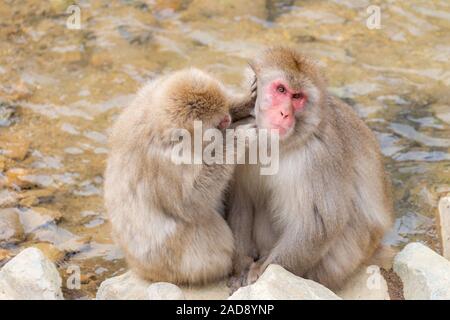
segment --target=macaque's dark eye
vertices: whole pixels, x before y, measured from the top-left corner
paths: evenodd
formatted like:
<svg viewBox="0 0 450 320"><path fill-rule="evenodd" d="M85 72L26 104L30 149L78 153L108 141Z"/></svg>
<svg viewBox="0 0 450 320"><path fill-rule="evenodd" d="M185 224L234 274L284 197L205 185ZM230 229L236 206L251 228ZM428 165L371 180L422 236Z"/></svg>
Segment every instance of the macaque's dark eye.
<svg viewBox="0 0 450 320"><path fill-rule="evenodd" d="M285 93L286 92L286 88L282 85L280 85L277 87L277 91L281 93Z"/></svg>
<svg viewBox="0 0 450 320"><path fill-rule="evenodd" d="M300 99L304 96L303 95L302 93L295 93L297 94L293 94L292 98L295 99Z"/></svg>

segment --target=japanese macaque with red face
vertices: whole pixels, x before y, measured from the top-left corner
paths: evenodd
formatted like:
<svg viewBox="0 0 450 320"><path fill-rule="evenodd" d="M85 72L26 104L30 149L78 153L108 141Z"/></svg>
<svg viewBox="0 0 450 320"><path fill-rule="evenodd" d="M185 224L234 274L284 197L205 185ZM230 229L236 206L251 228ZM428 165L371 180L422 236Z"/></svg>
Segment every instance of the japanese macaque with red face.
<svg viewBox="0 0 450 320"><path fill-rule="evenodd" d="M258 129L276 130L280 137L278 173L271 175L261 175L258 165L238 165L233 180L227 218L235 238L235 253L233 262L234 276L231 284L234 288L255 282L269 264L278 264L297 275L317 281L332 289L340 288L359 267L371 263L386 250L380 242L392 223L392 203L389 191L389 182L385 173L379 146L375 136L350 107L327 92L325 80L314 63L304 56L292 49L280 47L266 50L251 64L257 77L257 96L254 113Z"/></svg>

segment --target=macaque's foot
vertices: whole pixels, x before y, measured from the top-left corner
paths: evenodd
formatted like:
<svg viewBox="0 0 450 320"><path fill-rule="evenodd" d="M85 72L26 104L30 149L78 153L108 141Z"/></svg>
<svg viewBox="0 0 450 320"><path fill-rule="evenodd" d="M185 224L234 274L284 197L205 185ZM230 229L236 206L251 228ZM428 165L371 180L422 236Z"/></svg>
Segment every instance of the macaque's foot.
<svg viewBox="0 0 450 320"><path fill-rule="evenodd" d="M233 269L233 274L229 280L228 285L233 292L241 287L246 285L247 276L250 266L254 263L254 259L249 256L237 256L234 258Z"/></svg>
<svg viewBox="0 0 450 320"><path fill-rule="evenodd" d="M254 262L250 267L247 277L246 285L250 285L257 281L257 280L262 274L265 270L265 266L262 262L258 261L256 262Z"/></svg>
<svg viewBox="0 0 450 320"><path fill-rule="evenodd" d="M229 279L227 284L228 286L231 290L231 294L233 293L241 287L245 285L247 277L248 271L244 271L239 274L231 276L231 278Z"/></svg>

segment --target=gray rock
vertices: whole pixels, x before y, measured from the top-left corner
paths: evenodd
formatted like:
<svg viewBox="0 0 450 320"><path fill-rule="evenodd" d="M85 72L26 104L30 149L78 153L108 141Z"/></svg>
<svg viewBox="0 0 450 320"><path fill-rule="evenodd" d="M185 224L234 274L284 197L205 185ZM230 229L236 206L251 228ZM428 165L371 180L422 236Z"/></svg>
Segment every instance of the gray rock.
<svg viewBox="0 0 450 320"><path fill-rule="evenodd" d="M157 282L159 283L154 283L150 285L147 289L147 293L149 300L184 300L185 296L182 290L177 286L173 284L165 282Z"/></svg>
<svg viewBox="0 0 450 320"><path fill-rule="evenodd" d="M450 299L450 262L432 250L419 243L410 243L394 258L394 270L399 276L403 283L403 291L405 299L410 300L427 300Z"/></svg>
<svg viewBox="0 0 450 320"><path fill-rule="evenodd" d="M0 102L0 127L7 127L14 123L17 119L16 115L15 117L16 111L16 106L10 104L4 101Z"/></svg>
<svg viewBox="0 0 450 320"><path fill-rule="evenodd" d="M330 290L320 284L313 281L301 278L291 273L278 265L269 265L262 275L254 284L239 289L228 299L233 300L295 300L339 300L340 298Z"/></svg>
<svg viewBox="0 0 450 320"><path fill-rule="evenodd" d="M440 198L439 205L439 227L442 243L443 251L443 255L446 259L450 260L450 196Z"/></svg>
<svg viewBox="0 0 450 320"><path fill-rule="evenodd" d="M349 279L345 285L337 294L339 296L346 300L390 300L387 283L383 276L381 275L379 266L374 265L361 268L356 274Z"/></svg>
<svg viewBox="0 0 450 320"><path fill-rule="evenodd" d="M27 248L21 252L4 266L0 271L0 300L10 299L31 300L63 300L63 295L61 289L62 280L54 264L46 258L44 254L39 249L33 248Z"/></svg>
<svg viewBox="0 0 450 320"><path fill-rule="evenodd" d="M0 209L0 243L5 242L13 242L11 243L19 242L24 239L24 231L22 226L16 209L12 208L5 209Z"/></svg>

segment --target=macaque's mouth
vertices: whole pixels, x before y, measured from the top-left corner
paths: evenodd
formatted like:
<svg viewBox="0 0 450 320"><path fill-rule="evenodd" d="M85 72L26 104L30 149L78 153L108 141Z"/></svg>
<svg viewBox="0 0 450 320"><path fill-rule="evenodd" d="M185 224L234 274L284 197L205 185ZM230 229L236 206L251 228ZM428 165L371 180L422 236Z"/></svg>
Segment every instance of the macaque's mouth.
<svg viewBox="0 0 450 320"><path fill-rule="evenodd" d="M276 130L278 131L280 136L282 136L284 135L289 131L290 127L287 128L280 125L274 124L270 124L270 126L266 129L272 130Z"/></svg>

